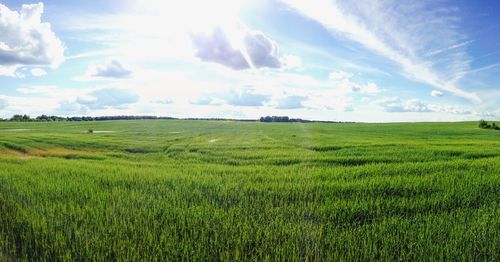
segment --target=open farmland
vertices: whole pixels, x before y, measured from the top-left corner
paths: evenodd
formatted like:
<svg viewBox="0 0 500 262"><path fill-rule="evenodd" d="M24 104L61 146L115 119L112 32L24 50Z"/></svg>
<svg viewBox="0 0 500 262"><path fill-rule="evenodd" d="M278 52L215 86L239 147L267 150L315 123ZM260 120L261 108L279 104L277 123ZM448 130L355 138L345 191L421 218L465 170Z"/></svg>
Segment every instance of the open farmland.
<svg viewBox="0 0 500 262"><path fill-rule="evenodd" d="M177 260L411 260L500 261L500 131L479 129L476 122L456 123L381 124L257 123L214 121L159 121L112 121L108 122L0 123L0 260L44 260L48 261Z"/></svg>

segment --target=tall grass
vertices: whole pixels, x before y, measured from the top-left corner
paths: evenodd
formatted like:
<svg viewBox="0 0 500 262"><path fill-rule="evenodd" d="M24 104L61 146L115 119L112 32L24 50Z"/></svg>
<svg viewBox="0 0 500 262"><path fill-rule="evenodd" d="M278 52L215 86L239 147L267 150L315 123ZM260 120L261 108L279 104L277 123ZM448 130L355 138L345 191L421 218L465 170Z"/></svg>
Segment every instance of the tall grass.
<svg viewBox="0 0 500 262"><path fill-rule="evenodd" d="M413 260L500 261L500 138L496 131L478 129L476 123L392 124L337 124L257 123L182 121L116 121L93 123L0 123L0 260L72 261L77 260L167 260ZM93 135L85 132L93 128Z"/></svg>

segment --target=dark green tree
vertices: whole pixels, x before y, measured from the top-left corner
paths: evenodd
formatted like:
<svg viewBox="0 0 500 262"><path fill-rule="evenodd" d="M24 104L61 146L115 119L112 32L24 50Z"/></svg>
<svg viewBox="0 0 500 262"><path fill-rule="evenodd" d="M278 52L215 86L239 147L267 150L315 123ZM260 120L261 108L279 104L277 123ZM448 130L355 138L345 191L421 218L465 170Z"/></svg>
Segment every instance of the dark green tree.
<svg viewBox="0 0 500 262"><path fill-rule="evenodd" d="M485 129L490 128L490 126L485 120L481 119L479 122L479 128Z"/></svg>

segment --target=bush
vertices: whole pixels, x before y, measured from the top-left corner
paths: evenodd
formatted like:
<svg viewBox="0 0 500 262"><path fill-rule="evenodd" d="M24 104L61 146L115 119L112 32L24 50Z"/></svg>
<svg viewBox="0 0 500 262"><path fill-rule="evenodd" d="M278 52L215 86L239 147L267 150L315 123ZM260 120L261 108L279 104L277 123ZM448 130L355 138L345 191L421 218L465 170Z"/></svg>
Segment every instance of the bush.
<svg viewBox="0 0 500 262"><path fill-rule="evenodd" d="M94 131L93 129L88 129L87 133L91 134L95 132Z"/></svg>
<svg viewBox="0 0 500 262"><path fill-rule="evenodd" d="M479 128L485 129L489 129L500 130L500 127L494 122L491 123L491 125L487 122L484 120L480 120L479 123Z"/></svg>
<svg viewBox="0 0 500 262"><path fill-rule="evenodd" d="M479 128L484 128L482 129L490 128L489 124L484 120L481 119L479 122Z"/></svg>

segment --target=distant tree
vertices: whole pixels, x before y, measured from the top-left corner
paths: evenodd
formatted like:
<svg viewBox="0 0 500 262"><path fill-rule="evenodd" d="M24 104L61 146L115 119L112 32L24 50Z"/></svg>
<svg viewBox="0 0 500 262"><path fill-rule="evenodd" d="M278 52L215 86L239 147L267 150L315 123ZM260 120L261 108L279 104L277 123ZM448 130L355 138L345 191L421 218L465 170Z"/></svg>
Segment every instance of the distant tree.
<svg viewBox="0 0 500 262"><path fill-rule="evenodd" d="M40 121L46 121L50 118L44 114L35 118L37 119L35 120Z"/></svg>
<svg viewBox="0 0 500 262"><path fill-rule="evenodd" d="M259 121L262 122L307 122L301 119L296 119L290 118L287 116L267 116L265 117L261 117Z"/></svg>
<svg viewBox="0 0 500 262"><path fill-rule="evenodd" d="M22 115L17 114L13 116L10 120L11 121L18 121L16 122L24 121L24 116Z"/></svg>
<svg viewBox="0 0 500 262"><path fill-rule="evenodd" d="M479 128L486 129L490 128L490 126L485 120L481 119L479 122Z"/></svg>

